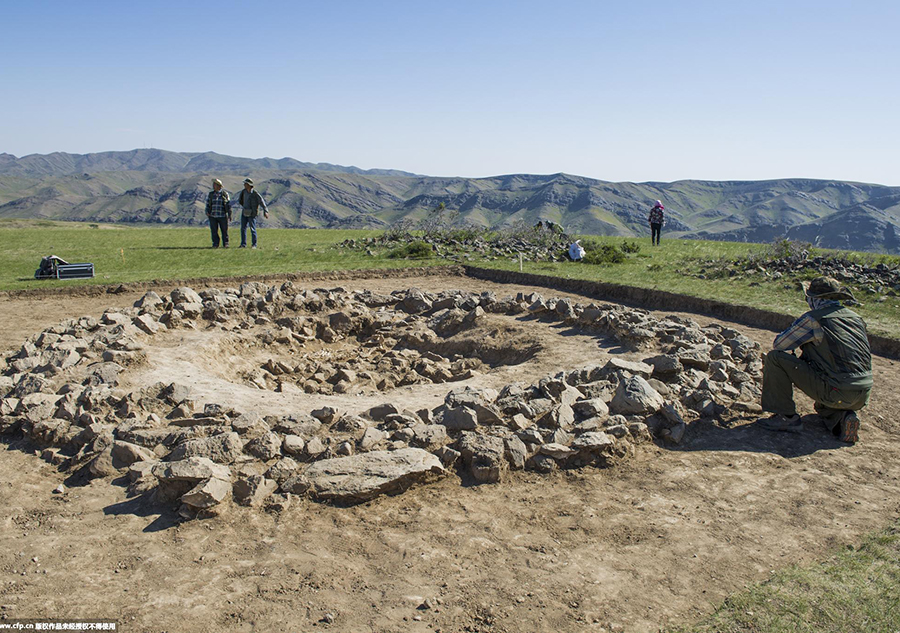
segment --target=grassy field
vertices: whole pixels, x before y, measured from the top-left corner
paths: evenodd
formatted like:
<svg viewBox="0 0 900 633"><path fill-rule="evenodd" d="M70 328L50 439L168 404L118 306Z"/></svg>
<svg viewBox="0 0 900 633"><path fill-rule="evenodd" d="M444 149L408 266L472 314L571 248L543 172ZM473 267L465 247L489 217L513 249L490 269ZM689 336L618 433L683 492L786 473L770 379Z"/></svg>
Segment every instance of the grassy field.
<svg viewBox="0 0 900 633"><path fill-rule="evenodd" d="M750 587L726 600L712 616L691 626L671 629L671 633L900 633L900 522L887 530L871 535L857 547L839 552L819 564L804 567L794 566L778 572L768 581Z"/></svg>
<svg viewBox="0 0 900 633"><path fill-rule="evenodd" d="M346 239L376 235L376 231L336 230L260 229L260 250L235 248L239 241L238 227L231 226L231 249L211 249L209 229L164 227L156 225L127 226L41 221L0 220L0 239L5 246L0 256L0 291L86 284L103 284L297 272L439 265L449 263L438 258L392 259L384 248L369 257L364 250L340 248L339 244ZM594 280L662 290L743 305L761 307L786 314L800 314L807 308L796 282L802 277L773 280L761 274L747 274L738 278L700 279L696 276L742 256L765 254L768 245L671 239L654 248L645 237L628 241L640 247L621 264L595 265L567 262L524 262L524 271L536 274ZM890 297L882 303L871 301L863 292L856 295L864 304L857 308L872 332L900 339L900 297ZM97 276L94 280L33 280L33 275L43 255L55 254L71 262L93 262ZM518 263L508 259L471 260L470 264L505 269L518 269ZM877 260L896 264L900 258L857 253L848 255L873 264ZM622 245L622 237L591 237L596 244Z"/></svg>
<svg viewBox="0 0 900 633"><path fill-rule="evenodd" d="M365 268L394 268L408 266L410 261L368 257L364 252L335 248L342 240L372 235L370 231L259 229L259 249L239 249L239 227L232 226L229 232L232 244L228 249L212 249L209 228L182 228L151 226L128 226L8 220L0 222L0 239L4 245L0 258L0 290L10 290L94 284L124 283L151 280L176 280L197 278ZM96 277L88 280L35 280L33 276L42 256L54 254L70 262L89 262L94 264ZM415 265L438 265L445 262L429 258Z"/></svg>
<svg viewBox="0 0 900 633"><path fill-rule="evenodd" d="M808 310L803 294L797 287L797 281L808 279L815 275L809 273L796 277L785 277L777 280L771 279L760 273L746 275L741 278L699 279L696 275L731 260L753 254L764 255L770 247L766 245L726 242L671 239L662 241L660 246L651 246L648 238L627 240L641 247L638 253L629 255L624 263L599 266L568 262L525 262L524 272L569 278L593 280L661 290L740 305L752 306L790 315L798 315ZM865 294L855 291L863 305L855 308L866 320L871 332L900 339L900 297L891 297L883 303L871 302ZM854 253L849 255L864 261L899 263L900 258ZM518 262L497 259L480 265L518 271ZM622 237L591 237L592 241L601 244L622 245Z"/></svg>

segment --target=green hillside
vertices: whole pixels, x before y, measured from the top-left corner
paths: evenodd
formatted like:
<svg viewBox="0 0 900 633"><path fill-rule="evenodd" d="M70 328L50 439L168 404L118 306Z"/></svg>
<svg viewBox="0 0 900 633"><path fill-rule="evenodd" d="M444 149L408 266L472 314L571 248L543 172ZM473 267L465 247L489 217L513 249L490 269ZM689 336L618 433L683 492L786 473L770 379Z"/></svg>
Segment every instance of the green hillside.
<svg viewBox="0 0 900 633"><path fill-rule="evenodd" d="M660 198L667 208L667 236L767 243L783 235L822 247L892 253L900 253L900 188L872 184L806 179L755 181L679 181L671 183L615 183L566 174L538 175L517 174L483 178L429 177L388 170L370 170L302 162L291 159L244 159L209 152L193 154L148 150L80 155L65 154L33 155L18 159L7 154L0 155L0 218L36 218L98 222L144 222L166 224L196 225L205 223L204 204L212 177L221 177L228 192L239 192L243 178L251 175L270 205L272 226L298 228L382 228L404 220L416 222L440 204L457 214L457 223L494 228L552 220L571 232L632 237L648 235L647 214L651 202Z"/></svg>

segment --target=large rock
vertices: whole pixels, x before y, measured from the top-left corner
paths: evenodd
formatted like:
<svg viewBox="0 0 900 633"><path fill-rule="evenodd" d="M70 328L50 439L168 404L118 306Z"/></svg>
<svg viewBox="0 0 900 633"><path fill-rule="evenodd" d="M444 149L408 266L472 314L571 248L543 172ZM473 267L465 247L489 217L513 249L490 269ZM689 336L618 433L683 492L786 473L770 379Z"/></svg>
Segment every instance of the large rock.
<svg viewBox="0 0 900 633"><path fill-rule="evenodd" d="M523 470L525 466L525 462L528 457L528 450L523 441L516 436L512 435L504 439L505 452L505 456L511 468L515 470Z"/></svg>
<svg viewBox="0 0 900 633"><path fill-rule="evenodd" d="M554 406L548 411L538 420L538 424L543 427L553 429L561 428L565 430L569 429L574 425L575 419L575 414L571 406L564 404L559 404Z"/></svg>
<svg viewBox="0 0 900 633"><path fill-rule="evenodd" d="M112 362L103 362L94 366L93 370L89 376L85 379L84 384L89 385L97 385L104 384L113 386L118 384L118 376L125 369L120 364Z"/></svg>
<svg viewBox="0 0 900 633"><path fill-rule="evenodd" d="M231 427L237 433L247 438L256 438L270 431L269 426L258 413L244 413L231 421Z"/></svg>
<svg viewBox="0 0 900 633"><path fill-rule="evenodd" d="M565 445L557 443L548 443L540 446L539 450L540 454L549 456L557 460L564 460L571 456L575 451Z"/></svg>
<svg viewBox="0 0 900 633"><path fill-rule="evenodd" d="M143 331L148 334L156 334L162 326L150 314L143 314L133 319L133 325L134 325Z"/></svg>
<svg viewBox="0 0 900 633"><path fill-rule="evenodd" d="M192 457L182 460L167 462L161 462L152 468L152 474L162 481L176 481L199 482L211 478L226 480L230 479L230 469L226 466L214 463L209 459L201 457Z"/></svg>
<svg viewBox="0 0 900 633"><path fill-rule="evenodd" d="M601 370L601 376L604 376L621 372L625 372L633 375L637 375L649 378L653 371L653 367L647 363L628 361L617 358L611 358Z"/></svg>
<svg viewBox="0 0 900 633"><path fill-rule="evenodd" d="M475 411L467 406L460 406L458 407L446 409L440 417L439 422L445 426L448 430L474 430L478 425L478 416Z"/></svg>
<svg viewBox="0 0 900 633"><path fill-rule="evenodd" d="M412 314L417 314L432 309L432 302L420 291L411 289L403 300L399 303L397 307L406 312Z"/></svg>
<svg viewBox="0 0 900 633"><path fill-rule="evenodd" d="M649 385L645 379L640 376L633 376L619 383L614 396L610 404L610 409L617 414L634 414L651 413L660 409L665 403L663 397Z"/></svg>
<svg viewBox="0 0 900 633"><path fill-rule="evenodd" d="M138 300L133 304L135 308L151 309L164 303L159 295L155 292L151 290L144 294L142 298Z"/></svg>
<svg viewBox="0 0 900 633"><path fill-rule="evenodd" d="M297 471L298 465L296 461L286 456L274 464L266 471L265 475L266 477L275 481L279 485L288 479Z"/></svg>
<svg viewBox="0 0 900 633"><path fill-rule="evenodd" d="M644 362L653 367L653 375L661 377L673 377L682 371L683 367L677 356L673 354L663 354L644 359Z"/></svg>
<svg viewBox="0 0 900 633"><path fill-rule="evenodd" d="M465 433L456 446L459 451L465 464L469 466L474 479L480 483L495 483L499 481L506 466L505 455L506 447L503 438L473 433Z"/></svg>
<svg viewBox="0 0 900 633"><path fill-rule="evenodd" d="M436 456L418 448L408 448L395 451L375 451L347 457L322 460L311 464L304 472L292 477L281 486L283 491L298 494L308 493L318 500L332 500L343 503L359 503L381 495L400 492L432 475L444 474L445 470Z"/></svg>
<svg viewBox="0 0 900 633"><path fill-rule="evenodd" d="M274 480L266 478L262 475L250 475L235 482L233 488L233 493L235 501L241 505L256 507L262 505L266 498L276 491L278 484Z"/></svg>
<svg viewBox="0 0 900 633"><path fill-rule="evenodd" d="M679 351L677 355L680 362L684 367L688 367L704 371L708 368L711 361L708 350L702 347L696 347Z"/></svg>
<svg viewBox="0 0 900 633"><path fill-rule="evenodd" d="M169 457L170 461L175 461L193 457L200 457L207 458L217 463L226 464L233 463L242 453L243 443L237 433L229 432L214 436L185 441L174 448Z"/></svg>
<svg viewBox="0 0 900 633"><path fill-rule="evenodd" d="M448 442L447 430L445 426L436 424L426 425L421 423L410 427L414 434L410 441L410 443L417 447L432 451L442 446Z"/></svg>
<svg viewBox="0 0 900 633"><path fill-rule="evenodd" d="M110 446L101 451L92 459L88 465L88 469L89 473L96 477L105 477L112 476L118 473L118 469L114 466Z"/></svg>
<svg viewBox="0 0 900 633"><path fill-rule="evenodd" d="M609 414L609 407L603 399L597 398L592 398L585 400L579 401L573 404L572 408L577 416L581 419L601 418L601 421L607 418Z"/></svg>
<svg viewBox="0 0 900 633"><path fill-rule="evenodd" d="M250 454L264 461L268 461L280 456L283 440L278 434L270 431L248 442L246 446L246 451Z"/></svg>
<svg viewBox="0 0 900 633"><path fill-rule="evenodd" d="M570 445L571 449L587 451L597 451L614 446L615 441L603 431L593 431L584 433L576 438Z"/></svg>
<svg viewBox="0 0 900 633"><path fill-rule="evenodd" d="M183 314L187 318L198 318L203 312L203 306L201 303L191 302L183 302L175 305L175 309Z"/></svg>
<svg viewBox="0 0 900 633"><path fill-rule="evenodd" d="M150 462L156 460L156 455L148 449L131 443L118 440L113 443L111 451L111 455L115 468L121 468L128 467L137 462Z"/></svg>
<svg viewBox="0 0 900 633"><path fill-rule="evenodd" d="M471 387L467 386L463 388L451 390L445 397L445 406L452 408L462 406L469 406L476 403L485 405L493 403L496 399L498 395L496 390L488 388L474 389Z"/></svg>
<svg viewBox="0 0 900 633"><path fill-rule="evenodd" d="M206 509L214 506L225 500L232 491L232 487L229 481L217 478L210 478L201 482L191 490L181 497L181 501L187 505L199 509Z"/></svg>
<svg viewBox="0 0 900 633"><path fill-rule="evenodd" d="M202 304L203 301L199 294L189 287L180 287L172 291L170 295L173 304L188 303L193 303Z"/></svg>
<svg viewBox="0 0 900 633"><path fill-rule="evenodd" d="M299 455L303 453L305 449L305 440L297 435L289 434L284 437L282 449L287 455Z"/></svg>
<svg viewBox="0 0 900 633"><path fill-rule="evenodd" d="M368 451L375 447L379 443L383 441L387 438L387 434L383 431L375 427L368 427L365 431L359 441L359 448L364 451Z"/></svg>

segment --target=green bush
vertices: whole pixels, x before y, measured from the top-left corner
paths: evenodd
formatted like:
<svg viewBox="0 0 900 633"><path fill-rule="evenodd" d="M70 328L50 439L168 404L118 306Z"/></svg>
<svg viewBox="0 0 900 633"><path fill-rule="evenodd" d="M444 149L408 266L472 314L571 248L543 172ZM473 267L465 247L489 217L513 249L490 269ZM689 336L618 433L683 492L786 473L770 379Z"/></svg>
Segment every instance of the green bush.
<svg viewBox="0 0 900 633"><path fill-rule="evenodd" d="M620 248L623 253L635 254L640 252L640 245L636 242L631 242L623 241L623 242Z"/></svg>
<svg viewBox="0 0 900 633"><path fill-rule="evenodd" d="M623 252L616 247L611 245L602 245L598 247L586 248L586 252L582 262L589 264L601 265L608 264L616 264L625 262L627 258Z"/></svg>
<svg viewBox="0 0 900 633"><path fill-rule="evenodd" d="M769 254L771 258L776 259L800 257L805 257L812 248L811 244L807 242L796 241L786 238L783 238L774 240L769 249Z"/></svg>
<svg viewBox="0 0 900 633"><path fill-rule="evenodd" d="M433 252L432 246L424 241L420 240L415 240L401 247L394 249L387 254L387 257L392 259L409 258L427 258L432 256Z"/></svg>

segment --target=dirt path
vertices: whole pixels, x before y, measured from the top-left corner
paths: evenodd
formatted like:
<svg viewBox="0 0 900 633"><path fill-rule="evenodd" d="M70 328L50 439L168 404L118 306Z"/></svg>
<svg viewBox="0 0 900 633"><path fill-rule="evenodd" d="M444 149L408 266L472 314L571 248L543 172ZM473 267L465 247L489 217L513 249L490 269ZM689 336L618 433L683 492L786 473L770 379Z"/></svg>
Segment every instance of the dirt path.
<svg viewBox="0 0 900 633"><path fill-rule="evenodd" d="M811 424L801 436L771 435L743 424L727 430L711 425L692 426L684 445L675 450L646 445L635 458L614 469L572 471L548 475L513 473L500 485L462 487L456 477L348 509L300 501L278 516L234 507L218 518L176 525L172 516L126 498L124 488L100 480L58 496L52 492L64 477L40 459L11 447L0 456L0 617L115 618L126 631L291 631L320 629L338 631L655 631L668 623L688 621L708 611L727 594L790 563L821 558L828 549L855 542L861 534L882 527L900 514L900 449L897 445L898 409L889 395L900 391L897 362L875 358L876 387L857 446L843 447ZM67 317L101 313L106 305L130 305L142 292L100 297L17 298L0 302L0 349L16 348L26 336ZM588 337L561 337L549 327L534 334L552 344L534 367L535 374L591 362L572 362L572 353L601 357L609 351ZM386 291L399 288L494 290L500 295L526 290L455 277L340 282L342 287ZM739 328L767 346L772 332ZM317 281L311 287L331 287L339 284Z"/></svg>

